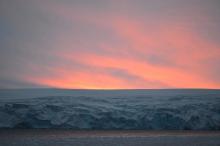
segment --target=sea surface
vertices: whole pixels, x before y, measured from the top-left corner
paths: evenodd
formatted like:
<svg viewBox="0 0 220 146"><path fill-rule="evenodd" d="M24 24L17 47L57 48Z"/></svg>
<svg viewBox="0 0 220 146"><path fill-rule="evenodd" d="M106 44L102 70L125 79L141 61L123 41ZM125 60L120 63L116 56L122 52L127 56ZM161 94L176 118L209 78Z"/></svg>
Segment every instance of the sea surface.
<svg viewBox="0 0 220 146"><path fill-rule="evenodd" d="M166 130L158 131L150 131L128 130L115 130L111 131L107 130L90 130L90 131L62 129L0 129L0 145L3 146L63 146L109 146L220 146L220 131L189 131L191 130L183 131L164 131Z"/></svg>
<svg viewBox="0 0 220 146"><path fill-rule="evenodd" d="M77 90L55 89L0 89L0 128L36 128L59 129L92 130L220 130L220 90L185 89L141 90Z"/></svg>

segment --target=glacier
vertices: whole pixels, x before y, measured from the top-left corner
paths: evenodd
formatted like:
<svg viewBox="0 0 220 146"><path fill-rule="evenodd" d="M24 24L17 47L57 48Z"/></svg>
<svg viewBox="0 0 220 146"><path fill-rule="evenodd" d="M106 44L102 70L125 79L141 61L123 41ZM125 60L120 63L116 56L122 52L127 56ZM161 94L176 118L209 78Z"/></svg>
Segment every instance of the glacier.
<svg viewBox="0 0 220 146"><path fill-rule="evenodd" d="M220 90L204 90L200 89L196 90L185 89L167 90L76 90L54 89L0 89L0 128L51 128L99 130L113 130L117 129L122 130L202 130L220 130Z"/></svg>

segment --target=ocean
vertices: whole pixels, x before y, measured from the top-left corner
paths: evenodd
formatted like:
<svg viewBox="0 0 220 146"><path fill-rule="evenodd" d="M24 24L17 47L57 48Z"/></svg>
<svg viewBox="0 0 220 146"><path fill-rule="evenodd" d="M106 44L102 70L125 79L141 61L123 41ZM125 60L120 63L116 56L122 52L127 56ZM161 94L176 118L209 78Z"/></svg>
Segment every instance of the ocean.
<svg viewBox="0 0 220 146"><path fill-rule="evenodd" d="M159 89L137 90L78 90L56 89L0 89L0 128L12 128L33 129L37 128L56 129L93 130L220 130L220 90L196 89Z"/></svg>

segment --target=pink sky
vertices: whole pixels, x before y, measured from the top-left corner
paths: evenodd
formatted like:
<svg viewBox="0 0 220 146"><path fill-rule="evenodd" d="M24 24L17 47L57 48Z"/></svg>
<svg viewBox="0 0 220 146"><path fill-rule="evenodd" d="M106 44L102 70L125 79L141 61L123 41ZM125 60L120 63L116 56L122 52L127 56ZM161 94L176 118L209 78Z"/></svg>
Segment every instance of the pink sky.
<svg viewBox="0 0 220 146"><path fill-rule="evenodd" d="M89 0L62 1L50 0L41 1L27 0L11 2L4 0L0 2L0 15L2 20L0 23L0 30L4 33L0 33L1 55L0 87L5 88L42 87L70 88L109 89L160 88L220 88L220 19L220 2L216 0L169 0L165 1L161 0Z"/></svg>

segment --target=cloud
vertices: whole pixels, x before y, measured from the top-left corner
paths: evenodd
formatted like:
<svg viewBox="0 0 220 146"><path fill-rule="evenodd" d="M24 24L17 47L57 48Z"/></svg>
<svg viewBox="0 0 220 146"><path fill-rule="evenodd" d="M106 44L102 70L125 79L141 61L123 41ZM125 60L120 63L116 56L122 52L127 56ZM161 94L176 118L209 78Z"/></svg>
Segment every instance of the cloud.
<svg viewBox="0 0 220 146"><path fill-rule="evenodd" d="M64 88L219 88L220 84L218 76L218 65L220 62L220 44L218 40L218 24L220 24L220 20L215 16L217 11L216 2L198 1L194 0L187 3L185 2L169 0L168 2L164 3L160 1L144 1L140 0L136 1L96 1L92 2L84 1L53 1L47 0L42 3L30 1L24 1L13 5L9 2L3 4L9 9L3 9L4 13L4 25L0 25L5 28L5 33L1 35L3 43L0 56L1 64L1 78L8 80L16 78L29 85L31 83L40 86L44 86Z"/></svg>

